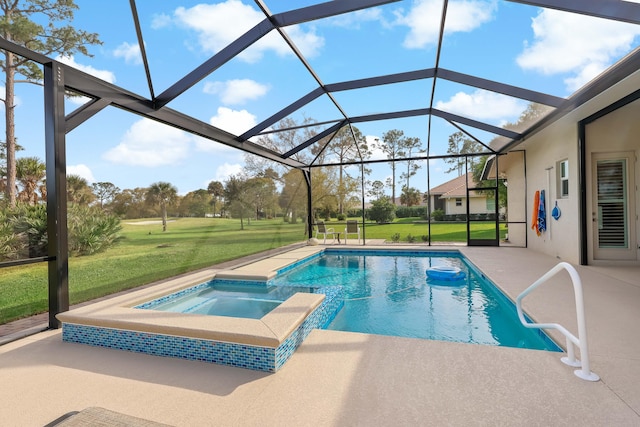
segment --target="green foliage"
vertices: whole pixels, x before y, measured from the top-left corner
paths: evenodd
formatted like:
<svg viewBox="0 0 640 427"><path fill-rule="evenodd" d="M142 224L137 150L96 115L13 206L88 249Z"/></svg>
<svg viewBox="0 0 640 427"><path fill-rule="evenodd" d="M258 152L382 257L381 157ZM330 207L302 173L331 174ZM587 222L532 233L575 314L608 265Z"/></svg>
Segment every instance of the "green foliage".
<svg viewBox="0 0 640 427"><path fill-rule="evenodd" d="M48 56L73 57L79 53L89 56L87 45L101 44L97 34L75 29L69 23L73 20L74 12L78 7L73 0L33 0L29 1L0 1L0 32L3 38L12 42ZM19 82L42 84L43 76L42 67L27 58L9 54L6 50L0 49L0 69L4 72L5 78L4 105L9 107L4 112L7 125L5 130L6 160L15 164L7 166L6 186L5 190L10 206L16 206L16 180L18 175L15 154L17 147L13 123L15 123L15 84ZM22 188L22 200L28 200L34 204L38 201L33 199L36 195L34 188ZM24 77L16 80L16 74Z"/></svg>
<svg viewBox="0 0 640 427"><path fill-rule="evenodd" d="M448 148L447 153L453 155L452 157L448 157L443 159L444 162L450 164L451 166L445 173L456 171L458 176L462 176L465 165L467 160L467 156L458 156L464 154L473 154L483 151L483 146L469 137L461 131L459 131L450 135L448 141ZM474 156L470 156L469 159L472 170L475 163Z"/></svg>
<svg viewBox="0 0 640 427"><path fill-rule="evenodd" d="M0 211L0 260L28 258L43 256L47 254L48 237L47 230L47 212L46 205L40 204L34 206L24 203L17 203L15 207ZM116 216L102 212L101 208L70 204L67 217L68 227L68 237L69 251L71 255L86 255L101 251L113 244L120 230L120 221Z"/></svg>
<svg viewBox="0 0 640 427"><path fill-rule="evenodd" d="M37 157L22 157L16 159L16 177L19 184L20 190L18 194L18 199L35 205L41 199L46 199L46 191L43 191L43 183L46 173L46 165ZM40 195L37 194L39 190Z"/></svg>
<svg viewBox="0 0 640 427"><path fill-rule="evenodd" d="M163 232L165 232L167 228L167 208L177 200L177 188L169 182L164 182L160 181L152 184L147 191L146 196L146 200L150 203L159 205L162 215L162 222Z"/></svg>
<svg viewBox="0 0 640 427"><path fill-rule="evenodd" d="M387 223L392 222L395 218L395 212L396 208L386 196L372 202L372 206L369 210L369 218L379 224Z"/></svg>
<svg viewBox="0 0 640 427"><path fill-rule="evenodd" d="M86 179L78 175L67 175L67 200L72 203L88 205L96 199L91 186L88 183Z"/></svg>
<svg viewBox="0 0 640 427"><path fill-rule="evenodd" d="M443 220L445 216L445 212L444 211L440 209L435 209L437 210L432 211L431 216L432 216L432 220L438 221L442 221Z"/></svg>
<svg viewBox="0 0 640 427"><path fill-rule="evenodd" d="M69 253L73 255L88 255L100 252L113 245L116 240L121 229L119 218L114 215L109 214L96 207L91 207L80 205L71 205L68 212Z"/></svg>
<svg viewBox="0 0 640 427"><path fill-rule="evenodd" d="M426 244L429 240L429 236L427 235L421 235L421 239L423 243L424 241Z"/></svg>
<svg viewBox="0 0 640 427"><path fill-rule="evenodd" d="M19 234L15 232L14 228L6 212L0 210L0 260L18 259L22 257L20 255L26 247L25 241Z"/></svg>
<svg viewBox="0 0 640 427"><path fill-rule="evenodd" d="M113 201L117 194L119 194L121 190L111 182L98 182L91 184L92 190L101 207L104 208L108 204Z"/></svg>
<svg viewBox="0 0 640 427"><path fill-rule="evenodd" d="M47 216L46 205L40 204L33 206L26 203L17 203L15 207L6 212L8 220L16 234L24 239L26 243L25 245L28 249L28 253L19 253L17 258L30 257L37 257L46 255L48 242L47 231Z"/></svg>
<svg viewBox="0 0 640 427"><path fill-rule="evenodd" d="M416 239L416 237L411 234L408 234L407 237L407 242L411 243L415 243Z"/></svg>
<svg viewBox="0 0 640 427"><path fill-rule="evenodd" d="M426 216L427 208L426 206L399 206L396 210L396 217L401 218L405 218L422 217Z"/></svg>
<svg viewBox="0 0 640 427"><path fill-rule="evenodd" d="M338 213L336 217L338 221L344 221L346 219L346 215L344 214Z"/></svg>
<svg viewBox="0 0 640 427"><path fill-rule="evenodd" d="M402 192L400 198L400 203L409 207L414 206L419 204L422 197L422 193L418 189L414 188L409 188L403 185Z"/></svg>
<svg viewBox="0 0 640 427"><path fill-rule="evenodd" d="M394 233L393 235L392 233L391 240L392 242L397 243L400 241L400 233Z"/></svg>

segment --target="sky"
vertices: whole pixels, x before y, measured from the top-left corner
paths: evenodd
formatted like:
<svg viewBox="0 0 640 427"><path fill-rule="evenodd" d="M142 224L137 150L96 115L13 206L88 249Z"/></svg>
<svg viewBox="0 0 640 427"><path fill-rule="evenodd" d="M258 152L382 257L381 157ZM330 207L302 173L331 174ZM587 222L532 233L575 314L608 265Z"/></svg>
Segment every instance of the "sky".
<svg viewBox="0 0 640 427"><path fill-rule="evenodd" d="M450 0L446 28L439 66L447 69L566 98L638 46L639 26L496 0ZM171 181L182 195L241 172L246 160L242 152L110 107L67 134L67 173L79 175L92 182L111 182L121 188L147 187L156 181ZM438 0L405 1L285 28L286 33L302 53L322 84L327 84L435 67L442 2ZM318 83L275 30L167 105L238 136L316 88ZM137 7L156 96L265 18L254 2L235 0L203 2L137 0ZM325 95L288 116L300 124L305 117L321 122L342 119L340 109L353 116L432 107L498 126L517 121L528 102L441 79L425 80L333 93L335 102ZM78 0L73 26L99 35L103 45L88 47L92 56L60 57L56 59L144 97L151 97L127 0ZM431 155L446 155L448 136L459 130L440 118L415 117L355 124L371 144L389 130L400 129L406 136L419 138ZM17 156L37 156L44 160L43 98L40 86L17 84L16 130L19 144L25 148ZM435 158L428 163L431 188L456 177L455 173L444 173L451 166ZM319 3L316 1L265 0L272 14ZM411 179L411 186L427 191L427 163L422 161L418 174ZM374 165L371 180L384 180L391 175L388 165ZM466 126L461 126L481 141L488 144L495 135ZM65 109L68 114L87 100L80 98L67 99ZM374 150L373 158L385 158L379 150Z"/></svg>

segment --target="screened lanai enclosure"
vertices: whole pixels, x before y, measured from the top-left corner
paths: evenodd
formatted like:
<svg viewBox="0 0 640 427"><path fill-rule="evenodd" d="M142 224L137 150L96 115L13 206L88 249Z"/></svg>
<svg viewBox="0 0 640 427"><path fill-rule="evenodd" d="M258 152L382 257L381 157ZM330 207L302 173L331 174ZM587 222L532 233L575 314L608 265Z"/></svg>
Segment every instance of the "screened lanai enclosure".
<svg viewBox="0 0 640 427"><path fill-rule="evenodd" d="M316 237L318 221L340 233L348 220L358 221L363 245L370 241L424 245L526 245L530 206L523 191L509 192L510 184L527 185L526 140L639 70L640 4L622 1L374 0L297 1L267 0L183 1L119 0L107 2L75 0L76 8L57 15L27 8L30 1L2 2L0 47L3 74L2 205L0 302L5 307L2 322L49 310L49 327L59 327L55 315L75 303L239 257ZM110 229L109 237L90 235L95 228ZM30 290L18 298L15 286Z"/></svg>

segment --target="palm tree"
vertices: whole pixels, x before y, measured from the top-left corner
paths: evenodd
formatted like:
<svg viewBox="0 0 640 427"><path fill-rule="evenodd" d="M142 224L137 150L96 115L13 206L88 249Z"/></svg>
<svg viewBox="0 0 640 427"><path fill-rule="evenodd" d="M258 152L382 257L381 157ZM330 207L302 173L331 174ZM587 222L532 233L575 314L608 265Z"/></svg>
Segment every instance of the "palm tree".
<svg viewBox="0 0 640 427"><path fill-rule="evenodd" d="M177 188L168 182L156 182L150 186L147 192L147 200L152 203L160 206L162 213L162 218L163 232L166 231L167 223L167 206L177 199Z"/></svg>
<svg viewBox="0 0 640 427"><path fill-rule="evenodd" d="M88 205L95 200L95 196L86 179L78 175L71 174L67 176L67 200L70 202L82 205Z"/></svg>
<svg viewBox="0 0 640 427"><path fill-rule="evenodd" d="M33 205L37 204L39 198L37 192L46 175L46 165L37 157L23 157L16 160L16 178L22 189L18 194L18 199Z"/></svg>

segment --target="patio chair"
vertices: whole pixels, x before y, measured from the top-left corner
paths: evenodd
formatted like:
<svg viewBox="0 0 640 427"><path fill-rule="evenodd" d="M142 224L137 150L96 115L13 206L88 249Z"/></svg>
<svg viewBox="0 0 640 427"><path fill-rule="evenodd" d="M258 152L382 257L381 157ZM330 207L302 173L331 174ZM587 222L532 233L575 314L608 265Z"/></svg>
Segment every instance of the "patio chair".
<svg viewBox="0 0 640 427"><path fill-rule="evenodd" d="M346 223L345 234L344 232L345 245L347 242L347 238L349 234L353 235L357 235L358 239L358 244L360 244L360 228L357 220L348 220Z"/></svg>
<svg viewBox="0 0 640 427"><path fill-rule="evenodd" d="M316 233L316 238L317 240L319 235L323 235L324 240L324 244L326 244L327 235L330 235L332 238L334 242L335 240L336 234L334 228L331 227L329 228L326 227L324 221L318 221L316 224L317 228Z"/></svg>

